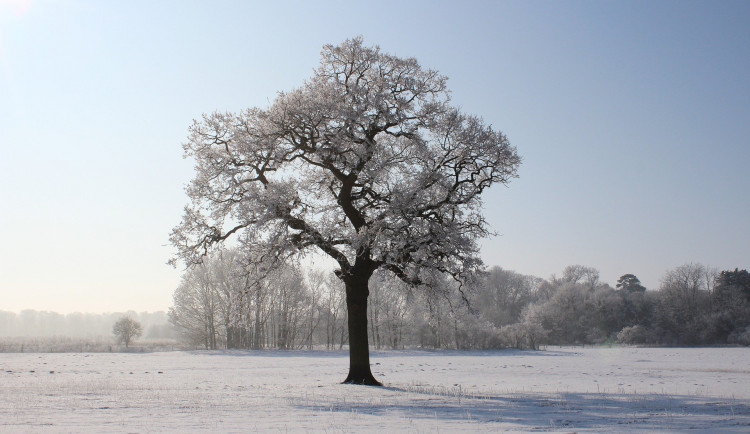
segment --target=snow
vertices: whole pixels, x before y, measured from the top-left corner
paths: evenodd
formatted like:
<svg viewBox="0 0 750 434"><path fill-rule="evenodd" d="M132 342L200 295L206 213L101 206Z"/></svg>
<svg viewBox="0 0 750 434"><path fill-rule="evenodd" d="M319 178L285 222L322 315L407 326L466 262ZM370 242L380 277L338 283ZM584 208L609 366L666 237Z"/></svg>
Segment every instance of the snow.
<svg viewBox="0 0 750 434"><path fill-rule="evenodd" d="M750 426L750 348L550 348L544 351L493 351L481 352L411 351L373 352L373 371L386 388L340 385L348 368L347 352L255 351L59 354L0 354L0 432L151 432L196 431L242 432L265 431L381 432L616 431L676 431L749 432Z"/></svg>

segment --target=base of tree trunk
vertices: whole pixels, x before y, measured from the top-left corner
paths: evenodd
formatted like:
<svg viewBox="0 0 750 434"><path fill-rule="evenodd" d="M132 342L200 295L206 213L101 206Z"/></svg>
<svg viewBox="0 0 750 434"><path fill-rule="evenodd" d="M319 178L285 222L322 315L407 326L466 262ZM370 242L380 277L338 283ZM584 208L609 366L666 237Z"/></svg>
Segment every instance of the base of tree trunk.
<svg viewBox="0 0 750 434"><path fill-rule="evenodd" d="M351 384L371 386L383 386L383 384L376 380L372 374L369 370L365 373L354 373L350 372L346 379L341 384Z"/></svg>
<svg viewBox="0 0 750 434"><path fill-rule="evenodd" d="M384 386L380 382L376 380L371 372L370 368L369 363L365 365L350 365L349 369L349 373L347 377L342 384L352 384L372 386Z"/></svg>

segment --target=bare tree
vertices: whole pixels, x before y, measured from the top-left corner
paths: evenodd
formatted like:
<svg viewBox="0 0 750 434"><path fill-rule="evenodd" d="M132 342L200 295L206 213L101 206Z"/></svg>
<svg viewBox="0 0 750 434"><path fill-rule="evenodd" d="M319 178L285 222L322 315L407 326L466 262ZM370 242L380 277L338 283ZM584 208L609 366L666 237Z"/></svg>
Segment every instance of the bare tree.
<svg viewBox="0 0 750 434"><path fill-rule="evenodd" d="M221 249L210 263L210 277L214 294L213 300L215 309L214 320L216 324L213 328L220 328L220 343L227 348L237 347L233 339L237 337L231 335L237 312L239 295L245 289L245 274L241 264L241 253L236 249Z"/></svg>
<svg viewBox="0 0 750 434"><path fill-rule="evenodd" d="M490 234L481 210L481 193L495 183L507 183L517 175L520 158L503 134L487 126L478 117L467 115L450 106L446 78L435 71L422 69L414 58L402 59L363 45L361 37L323 48L321 65L301 88L279 95L268 109L250 109L238 114L213 113L194 123L184 147L187 155L196 159L196 176L187 189L191 201L180 224L169 237L182 259L195 264L210 248L236 234L246 250L277 258L314 248L336 261L338 278L344 283L348 316L350 364L346 383L380 385L370 371L367 323L368 282L374 271L383 267L411 285L422 285L424 274L445 273L460 281L481 266L477 239Z"/></svg>
<svg viewBox="0 0 750 434"><path fill-rule="evenodd" d="M544 314L540 310L540 305L529 305L523 313L523 321L517 326L521 335L525 340L526 345L533 349L538 349L543 340L547 337L548 332L543 328L543 322Z"/></svg>
<svg viewBox="0 0 750 434"><path fill-rule="evenodd" d="M599 282L599 271L592 267L580 265L570 265L565 268L563 272L563 280L572 283L581 283L593 289Z"/></svg>
<svg viewBox="0 0 750 434"><path fill-rule="evenodd" d="M380 270L374 274L369 286L371 300L369 304L370 330L375 347L379 349L387 345L393 349L403 346L402 342L408 309L408 289L404 283L391 274Z"/></svg>
<svg viewBox="0 0 750 434"><path fill-rule="evenodd" d="M213 273L216 260L211 260L192 268L185 273L180 284L173 294L173 305L169 311L169 320L185 336L194 344L203 344L206 349L217 349L217 343L225 339L225 331L220 329L221 323L222 298L219 292L219 285Z"/></svg>
<svg viewBox="0 0 750 434"><path fill-rule="evenodd" d="M667 272L662 281L661 290L665 292L674 303L674 307L678 310L680 315L684 317L693 317L697 315L700 303L708 298L704 297L708 295L711 283L707 281L707 277L711 274L707 272L707 267L701 264L689 263L675 268Z"/></svg>
<svg viewBox="0 0 750 434"><path fill-rule="evenodd" d="M339 348L343 346L347 339L344 312L346 306L345 297L345 291L342 290L342 282L332 274L328 274L324 286L325 290L321 302L324 308L326 319L326 349L332 349L336 347L336 342L339 341Z"/></svg>
<svg viewBox="0 0 750 434"><path fill-rule="evenodd" d="M140 323L129 317L124 316L115 323L113 327L113 333L115 336L118 343L123 343L127 349L133 339L141 336L143 331Z"/></svg>
<svg viewBox="0 0 750 434"><path fill-rule="evenodd" d="M657 325L661 328L664 340L673 344L695 344L700 342L700 335L705 325L702 320L702 313L710 311L710 290L712 283L707 281L713 272L708 271L704 265L695 263L689 263L670 270L663 277L659 292L659 298L655 310Z"/></svg>
<svg viewBox="0 0 750 434"><path fill-rule="evenodd" d="M523 310L532 300L535 289L539 284L533 276L527 276L495 266L491 268L484 278L480 280L475 303L481 308L484 317L498 327L519 322Z"/></svg>
<svg viewBox="0 0 750 434"><path fill-rule="evenodd" d="M290 349L295 348L304 315L305 305L309 305L309 300L306 293L301 273L297 267L285 267L282 273L278 273L274 276L271 299L272 317L272 331L275 346L280 349Z"/></svg>
<svg viewBox="0 0 750 434"><path fill-rule="evenodd" d="M309 298L309 307L307 311L305 340L305 344L308 350L313 349L315 336L315 332L322 321L324 316L322 307L320 306L323 293L325 288L326 274L322 270L314 269L308 269L306 275Z"/></svg>

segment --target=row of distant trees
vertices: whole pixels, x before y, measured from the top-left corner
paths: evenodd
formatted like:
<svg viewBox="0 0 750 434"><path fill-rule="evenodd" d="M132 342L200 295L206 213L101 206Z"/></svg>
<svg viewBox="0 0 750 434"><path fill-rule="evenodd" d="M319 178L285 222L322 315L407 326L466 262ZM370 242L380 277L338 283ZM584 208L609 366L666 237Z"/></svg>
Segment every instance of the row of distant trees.
<svg viewBox="0 0 750 434"><path fill-rule="evenodd" d="M143 338L159 340L177 338L174 328L168 321L167 313L163 311L151 312L137 312L133 311L109 313L74 313L64 314L47 311L24 310L19 313L4 311L0 311L0 337L54 337L85 338L108 337L112 335L114 324L123 317L128 317L142 325Z"/></svg>
<svg viewBox="0 0 750 434"><path fill-rule="evenodd" d="M750 274L745 270L734 269L721 271L699 264L686 264L667 271L658 289L647 291L634 274L623 275L618 281L615 288L600 282L598 272L593 268L578 266L567 267L561 278L553 278L542 283L536 297L524 307L522 315L513 324L501 326L503 336L515 333L528 336L532 330L537 332L535 340L552 344L577 344L615 342L629 344L670 345L716 345L733 344L750 345Z"/></svg>
<svg viewBox="0 0 750 434"><path fill-rule="evenodd" d="M187 270L174 294L174 305L169 311L169 321L181 331L183 338L193 345L201 345L208 349L227 348L310 348L323 344L329 349L342 346L347 342L345 301L343 292L339 287L339 281L334 275L318 271L309 271L304 274L301 268L295 265L287 265L270 269L247 268L238 252L234 250L224 250L207 259L201 264Z"/></svg>
<svg viewBox="0 0 750 434"><path fill-rule="evenodd" d="M600 280L598 271L590 267L575 265L567 267L560 277L545 279L521 274L495 267L470 279L470 283L460 287L452 280L435 278L425 288L411 288L387 272L377 272L370 281L368 313L369 343L375 348L453 348L458 349L535 348L543 344L597 344L611 342L630 344L673 345L750 344L750 276L746 270L717 270L698 264L687 264L667 272L659 288L647 291L634 274L622 275L614 288ZM169 313L169 320L190 344L210 349L225 348L274 348L285 349L340 348L348 343L345 292L339 280L333 274L292 264L266 269L248 266L236 250L223 250L187 271L174 294L174 304Z"/></svg>

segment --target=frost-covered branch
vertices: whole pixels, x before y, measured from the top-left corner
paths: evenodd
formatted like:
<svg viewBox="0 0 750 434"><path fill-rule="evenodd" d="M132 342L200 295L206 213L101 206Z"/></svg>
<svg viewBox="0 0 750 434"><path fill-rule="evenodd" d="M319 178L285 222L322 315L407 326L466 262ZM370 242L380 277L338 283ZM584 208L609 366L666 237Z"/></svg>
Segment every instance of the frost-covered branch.
<svg viewBox="0 0 750 434"><path fill-rule="evenodd" d="M338 46L324 46L320 67L302 87L280 94L267 109L250 109L238 114L214 113L194 122L184 147L186 155L196 160L196 176L187 189L192 204L171 237L180 257L188 262L236 234L252 248L292 252L315 248L335 259L344 273L356 266L388 269L407 283L419 283L418 275L427 269L459 278L480 267L477 239L491 234L481 212L481 194L495 183L505 184L515 177L520 158L503 134L484 124L478 117L466 115L451 106L445 78L433 70L423 70L414 58L403 59L382 52L376 47L365 47L360 39L352 39Z"/></svg>

